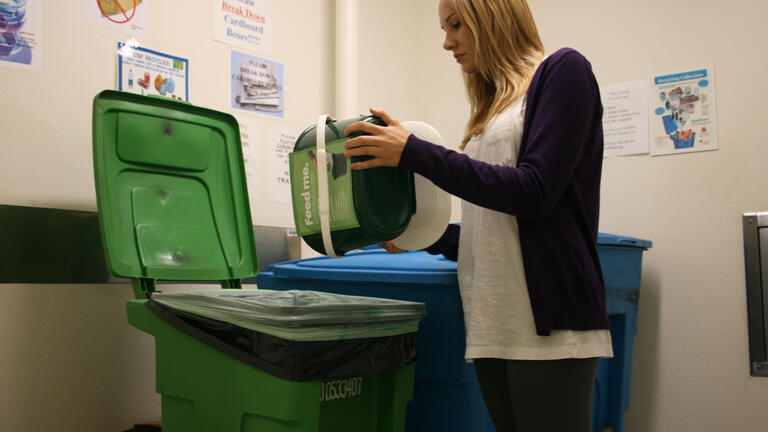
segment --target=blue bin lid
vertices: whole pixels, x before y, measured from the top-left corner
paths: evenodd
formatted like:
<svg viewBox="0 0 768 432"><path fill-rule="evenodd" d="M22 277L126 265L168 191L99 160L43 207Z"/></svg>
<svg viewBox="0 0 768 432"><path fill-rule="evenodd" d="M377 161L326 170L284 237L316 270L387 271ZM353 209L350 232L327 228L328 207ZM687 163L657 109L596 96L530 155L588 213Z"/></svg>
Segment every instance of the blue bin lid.
<svg viewBox="0 0 768 432"><path fill-rule="evenodd" d="M320 257L288 261L271 265L268 269L275 277L310 280L331 280L347 282L375 282L393 284L423 284L452 286L456 284L457 263L439 255L434 255L421 251L406 252L398 254L391 254L378 247L348 254L342 258ZM599 233L598 246L617 246L647 249L652 247L652 241L611 234Z"/></svg>
<svg viewBox="0 0 768 432"><path fill-rule="evenodd" d="M652 241L624 236L622 236L613 234L599 233L598 238L598 246L621 246L648 249L652 247Z"/></svg>
<svg viewBox="0 0 768 432"><path fill-rule="evenodd" d="M278 277L314 280L331 280L351 282L378 282L392 284L407 284L456 285L457 263L449 260L440 255L432 255L424 251L405 252L397 254L391 254L380 248L347 254L344 258L321 257L290 261L271 265L268 270Z"/></svg>

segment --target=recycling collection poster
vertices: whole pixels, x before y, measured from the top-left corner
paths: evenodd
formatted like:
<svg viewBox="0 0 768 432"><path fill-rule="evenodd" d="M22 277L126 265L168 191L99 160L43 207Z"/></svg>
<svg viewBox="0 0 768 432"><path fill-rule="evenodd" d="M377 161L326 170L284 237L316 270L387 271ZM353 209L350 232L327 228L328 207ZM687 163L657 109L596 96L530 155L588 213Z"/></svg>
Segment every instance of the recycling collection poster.
<svg viewBox="0 0 768 432"><path fill-rule="evenodd" d="M715 85L713 68L709 67L662 75L652 76L650 84L651 88L649 97L650 143L650 155L661 155L714 150L718 149L715 105Z"/></svg>

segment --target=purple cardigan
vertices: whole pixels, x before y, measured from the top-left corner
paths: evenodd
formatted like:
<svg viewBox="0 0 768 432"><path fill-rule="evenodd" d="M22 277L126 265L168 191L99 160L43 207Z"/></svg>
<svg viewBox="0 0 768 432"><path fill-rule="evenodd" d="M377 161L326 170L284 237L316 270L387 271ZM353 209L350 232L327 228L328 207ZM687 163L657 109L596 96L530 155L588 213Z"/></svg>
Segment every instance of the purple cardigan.
<svg viewBox="0 0 768 432"><path fill-rule="evenodd" d="M486 208L517 216L525 273L537 334L549 335L551 330L570 329L574 330L607 329L606 295L597 250L599 196L603 151L602 107L598 85L588 61L575 50L564 48L546 58L533 76L527 94L522 140L516 168L475 161L464 154L409 136L399 164L429 179L442 189L464 200ZM431 253L441 253L456 260L460 227L452 224L440 240L426 250Z"/></svg>

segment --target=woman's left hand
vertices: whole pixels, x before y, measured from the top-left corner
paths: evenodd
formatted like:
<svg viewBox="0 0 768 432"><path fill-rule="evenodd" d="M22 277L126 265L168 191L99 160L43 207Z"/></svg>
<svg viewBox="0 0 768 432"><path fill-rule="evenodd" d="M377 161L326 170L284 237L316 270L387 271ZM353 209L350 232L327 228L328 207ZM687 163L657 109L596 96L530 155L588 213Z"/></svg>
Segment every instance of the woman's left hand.
<svg viewBox="0 0 768 432"><path fill-rule="evenodd" d="M407 140L410 134L399 122L384 111L371 108L370 112L384 121L387 126L380 126L365 122L357 122L348 126L344 132L345 136L357 132L363 132L368 134L349 139L345 145L346 150L345 155L348 159L355 156L373 156L370 160L350 164L352 169L359 170L382 166L387 167L397 167Z"/></svg>

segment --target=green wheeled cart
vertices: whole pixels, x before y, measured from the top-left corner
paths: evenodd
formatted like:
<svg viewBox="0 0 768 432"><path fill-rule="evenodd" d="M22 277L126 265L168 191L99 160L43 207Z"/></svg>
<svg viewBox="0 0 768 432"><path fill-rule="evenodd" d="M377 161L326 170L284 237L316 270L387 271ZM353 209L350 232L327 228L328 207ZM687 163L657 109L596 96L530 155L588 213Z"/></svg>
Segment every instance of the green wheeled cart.
<svg viewBox="0 0 768 432"><path fill-rule="evenodd" d="M101 232L110 273L131 279L137 299L127 302L128 323L154 336L156 345L156 390L162 397L162 427L164 432L403 431L406 405L412 397L415 353L415 329L423 312L408 304L411 318L395 317L385 331L366 336L361 320L344 321L344 313L335 315L335 321L320 323L319 328L362 328L350 338L341 334L317 336L317 323L281 322L292 336L259 327L243 328L219 316L214 319L185 312L160 314L155 292L155 281L221 281L223 295L254 290L239 290L242 279L256 276L258 268L237 121L230 115L173 100L106 90L95 97L93 109L93 149L95 180ZM369 367L322 369L310 362L320 356L327 365L365 364ZM375 346L389 353L389 362L378 368L375 361L353 361L388 357L379 351L367 352L360 347ZM246 340L253 350L231 341ZM232 340L221 336L237 332ZM315 336L302 337L304 329Z"/></svg>
<svg viewBox="0 0 768 432"><path fill-rule="evenodd" d="M400 431L404 429L406 406L412 397L414 376L413 364L392 372L363 377L340 378L302 382L286 380L252 366L204 343L168 324L146 307L147 300L132 300L127 303L128 320L130 324L154 336L156 343L156 390L162 397L162 432L212 432L216 431L269 432L308 431Z"/></svg>

